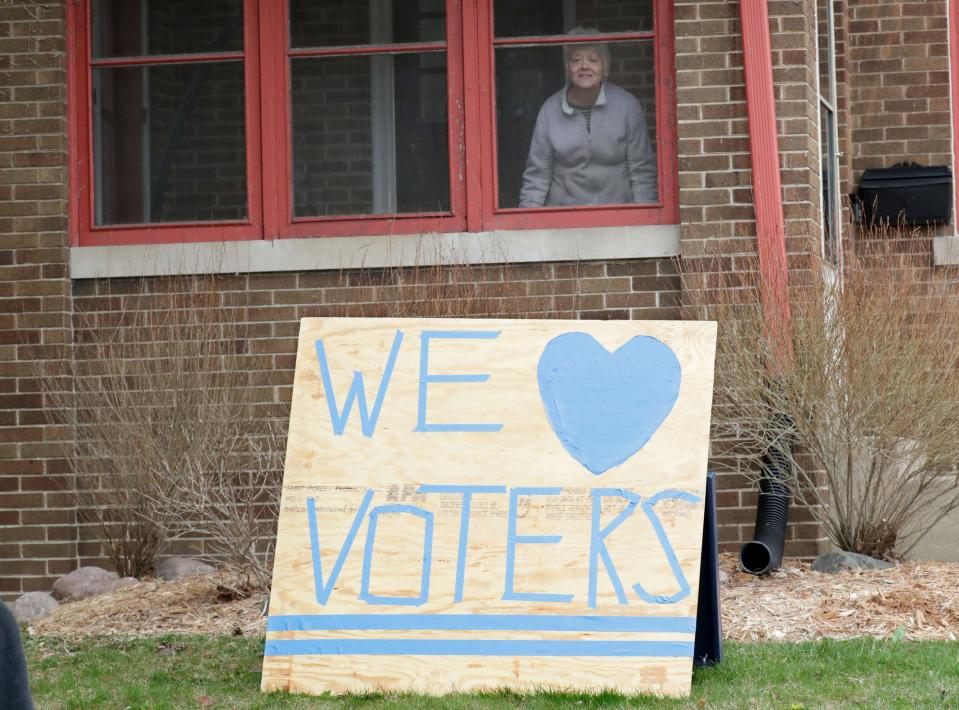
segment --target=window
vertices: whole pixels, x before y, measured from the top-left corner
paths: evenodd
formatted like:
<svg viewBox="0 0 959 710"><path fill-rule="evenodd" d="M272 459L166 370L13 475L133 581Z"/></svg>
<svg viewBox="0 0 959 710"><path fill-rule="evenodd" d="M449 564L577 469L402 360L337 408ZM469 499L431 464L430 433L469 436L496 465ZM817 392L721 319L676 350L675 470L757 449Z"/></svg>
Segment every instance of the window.
<svg viewBox="0 0 959 710"><path fill-rule="evenodd" d="M70 73L71 221L76 244L94 245L543 228L677 223L671 2L663 0L235 0L80 0L68 4L72 29ZM570 75L573 59L584 64Z"/></svg>
<svg viewBox="0 0 959 710"><path fill-rule="evenodd" d="M819 98L820 151L822 210L822 253L828 263L836 264L840 263L841 235L839 176L836 72L835 63L836 57L833 0L817 0L818 91Z"/></svg>

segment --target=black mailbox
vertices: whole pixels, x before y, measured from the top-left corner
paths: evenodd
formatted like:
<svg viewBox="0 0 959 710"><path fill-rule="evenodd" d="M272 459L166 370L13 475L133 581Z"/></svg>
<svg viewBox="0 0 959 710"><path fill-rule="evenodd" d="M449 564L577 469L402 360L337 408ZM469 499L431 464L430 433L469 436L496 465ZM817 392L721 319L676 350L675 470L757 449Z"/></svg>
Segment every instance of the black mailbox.
<svg viewBox="0 0 959 710"><path fill-rule="evenodd" d="M952 173L948 166L922 166L915 164L898 164L888 168L866 169L860 182L858 198L861 202L865 224L871 225L886 223L893 225L925 226L932 224L947 224L950 220L952 197Z"/></svg>

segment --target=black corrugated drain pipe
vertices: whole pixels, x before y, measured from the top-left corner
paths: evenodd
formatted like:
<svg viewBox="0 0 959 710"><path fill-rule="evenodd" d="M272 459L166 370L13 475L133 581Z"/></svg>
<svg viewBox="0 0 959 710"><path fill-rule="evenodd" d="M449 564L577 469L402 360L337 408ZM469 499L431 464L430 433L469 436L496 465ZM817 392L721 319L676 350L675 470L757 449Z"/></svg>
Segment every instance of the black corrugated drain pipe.
<svg viewBox="0 0 959 710"><path fill-rule="evenodd" d="M791 458L789 454L790 442L781 440L780 443L770 448L761 460L762 476L759 482L760 492L758 499L756 520L753 540L744 544L740 551L740 563L743 570L754 575L765 575L779 568L782 561L786 533L790 495L788 482L791 477Z"/></svg>

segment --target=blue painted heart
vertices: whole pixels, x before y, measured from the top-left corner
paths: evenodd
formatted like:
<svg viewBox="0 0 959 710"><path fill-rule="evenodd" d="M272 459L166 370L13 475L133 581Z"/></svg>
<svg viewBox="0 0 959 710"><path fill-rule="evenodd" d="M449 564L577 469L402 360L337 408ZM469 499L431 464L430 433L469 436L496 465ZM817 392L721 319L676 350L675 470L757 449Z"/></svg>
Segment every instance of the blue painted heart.
<svg viewBox="0 0 959 710"><path fill-rule="evenodd" d="M682 370L673 350L658 339L648 336L635 336L611 354L590 335L582 332L572 332L555 337L545 347L539 361L537 371L540 392L548 420L555 434L568 453L594 474L598 475L626 461L645 445L666 419L678 398Z"/></svg>

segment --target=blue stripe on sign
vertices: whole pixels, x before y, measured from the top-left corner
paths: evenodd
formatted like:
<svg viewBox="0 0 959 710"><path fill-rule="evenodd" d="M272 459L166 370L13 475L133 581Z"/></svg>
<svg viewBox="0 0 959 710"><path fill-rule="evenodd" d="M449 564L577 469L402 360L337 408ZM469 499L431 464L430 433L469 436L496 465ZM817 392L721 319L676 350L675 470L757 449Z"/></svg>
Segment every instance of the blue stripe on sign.
<svg viewBox="0 0 959 710"><path fill-rule="evenodd" d="M396 614L362 615L286 615L269 617L267 631L328 630L460 630L483 631L582 631L605 632L650 632L695 633L695 617L583 616L541 615L465 615L443 614L401 615Z"/></svg>
<svg viewBox="0 0 959 710"><path fill-rule="evenodd" d="M457 656L547 656L692 657L693 642L655 641L584 641L574 640L552 641L530 640L451 640L429 639L310 639L306 640L267 640L265 647L265 656L322 655L434 655Z"/></svg>

